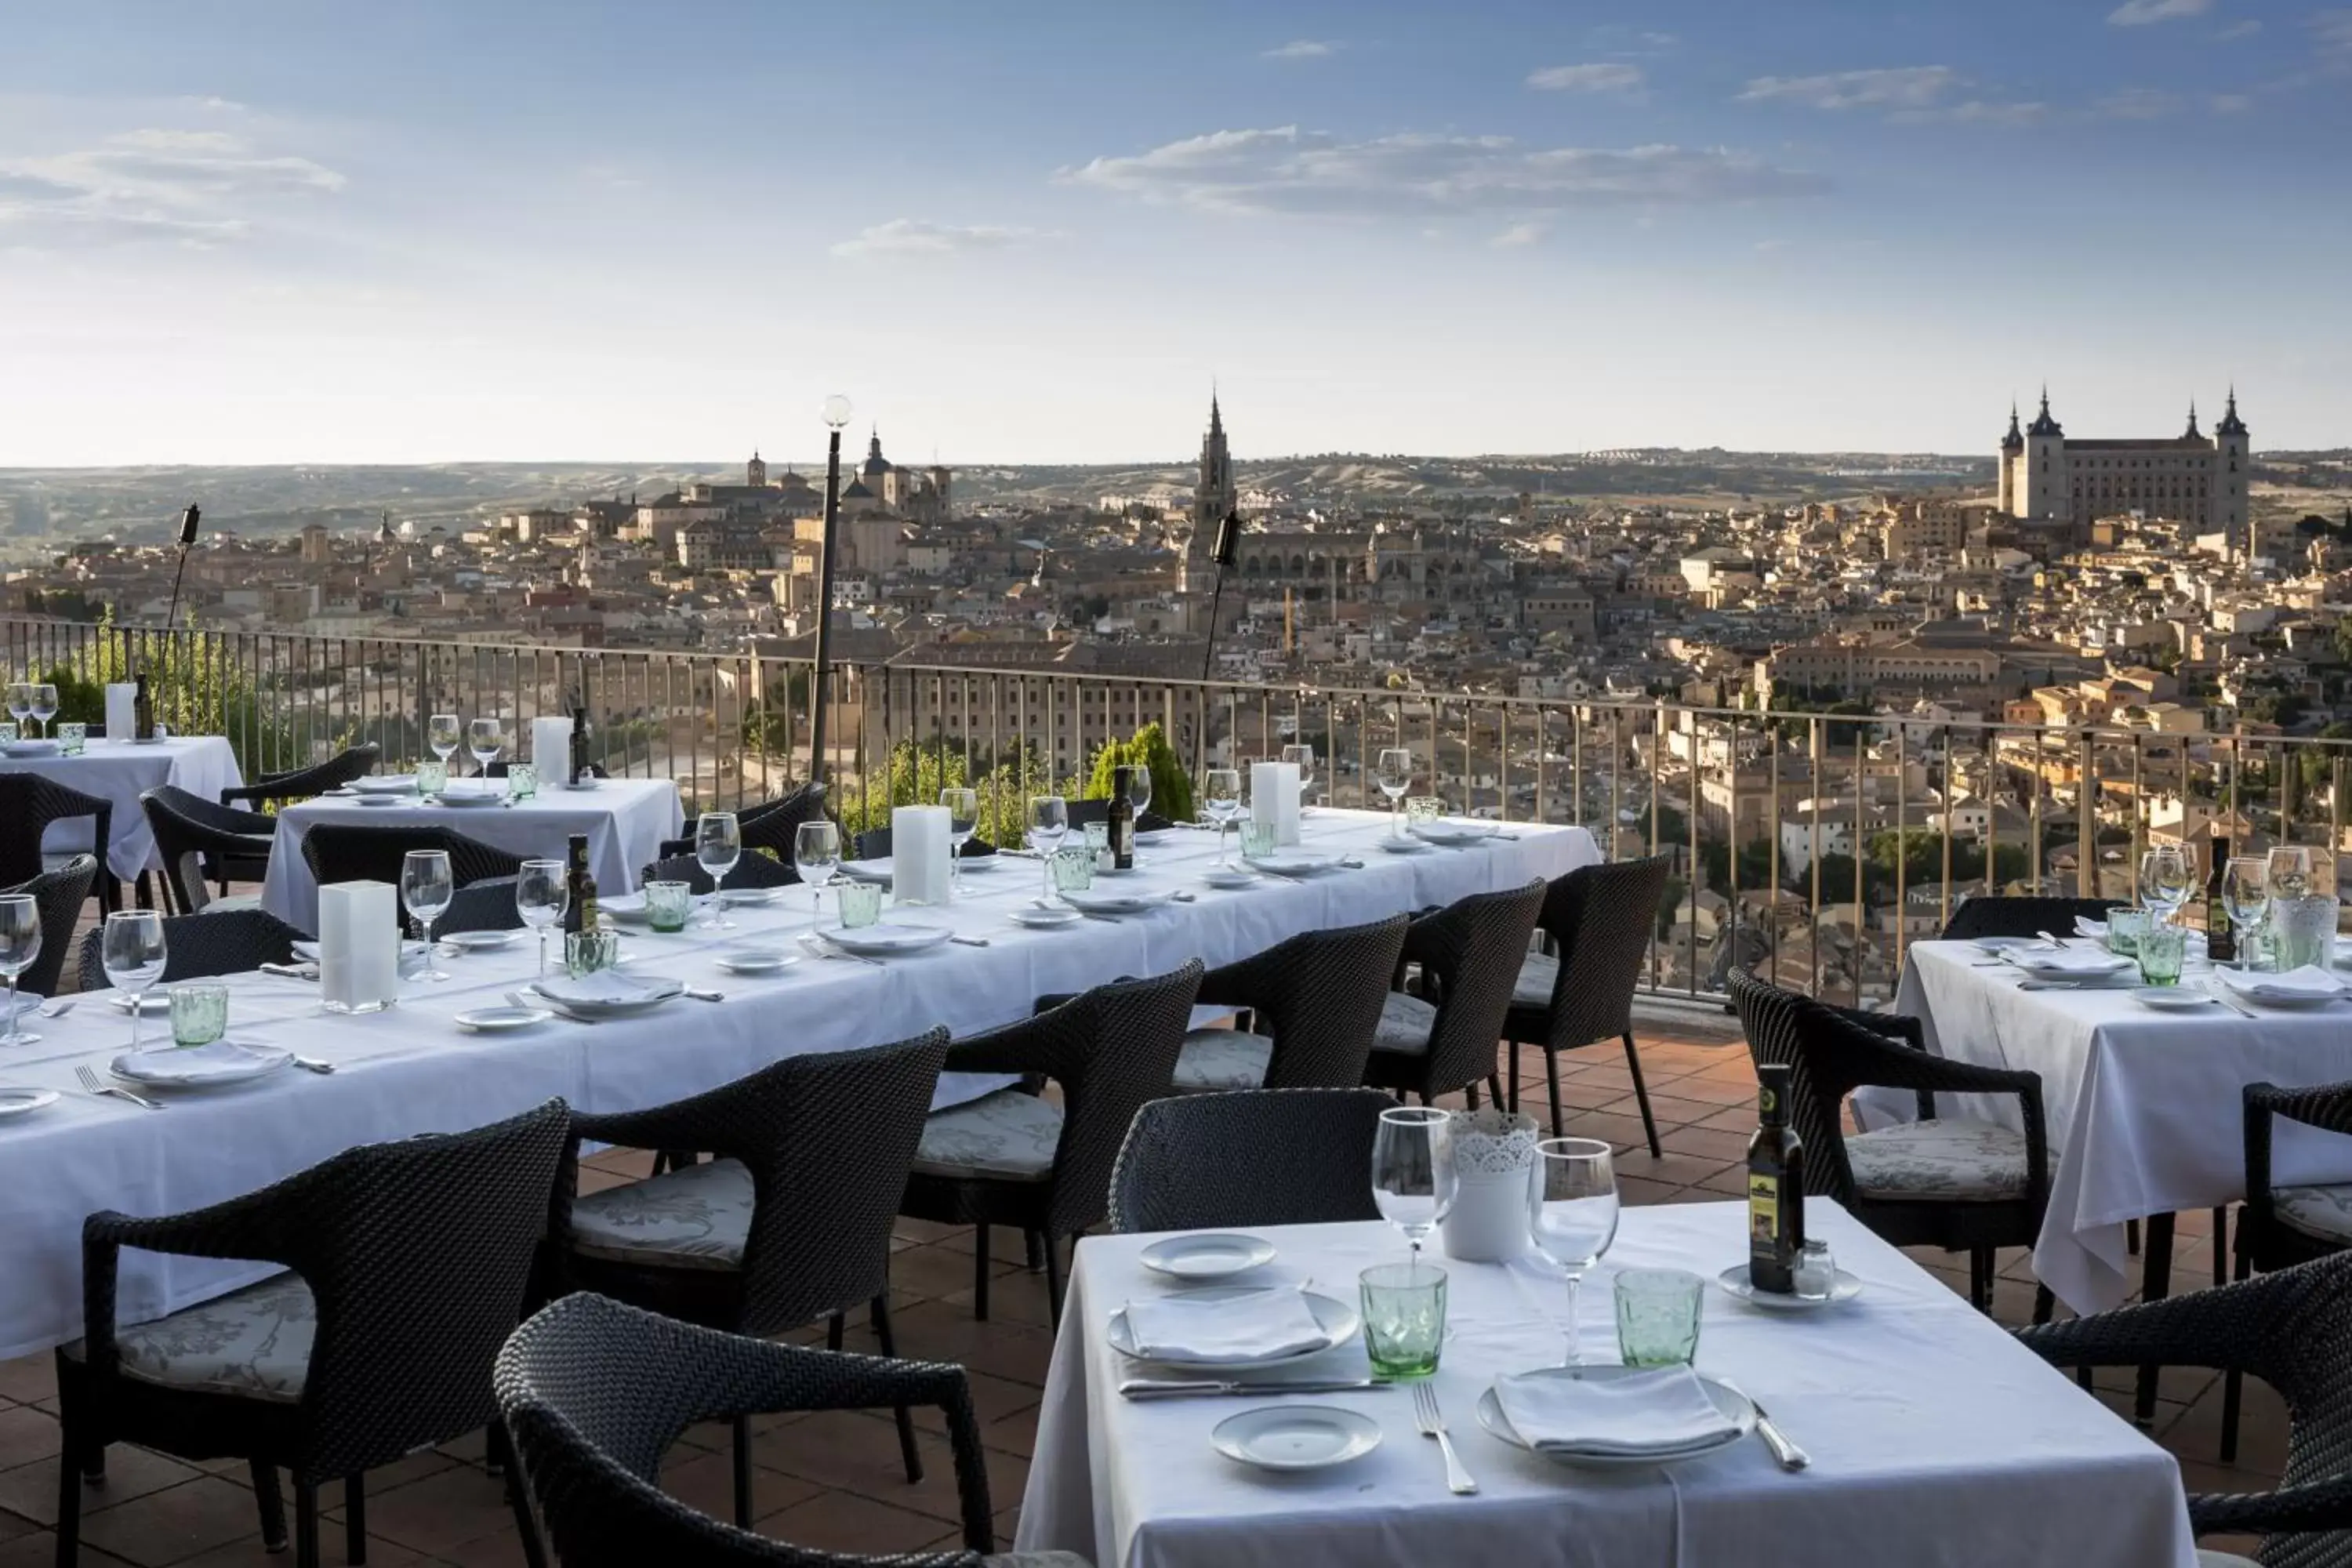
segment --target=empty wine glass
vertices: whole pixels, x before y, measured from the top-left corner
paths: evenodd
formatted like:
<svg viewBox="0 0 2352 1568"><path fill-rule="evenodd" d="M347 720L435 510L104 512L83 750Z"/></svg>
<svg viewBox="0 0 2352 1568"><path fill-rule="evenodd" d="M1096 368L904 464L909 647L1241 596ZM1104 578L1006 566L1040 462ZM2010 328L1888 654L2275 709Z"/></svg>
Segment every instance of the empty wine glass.
<svg viewBox="0 0 2352 1568"><path fill-rule="evenodd" d="M2268 916L2271 901L2267 860L2253 856L2236 856L2226 863L2223 889L2224 904L2237 943L2241 970L2252 970L2256 931Z"/></svg>
<svg viewBox="0 0 2352 1568"><path fill-rule="evenodd" d="M1068 830L1066 800L1056 794L1031 797L1028 805L1028 821L1026 835L1029 847L1039 853L1044 862L1043 896L1041 902L1049 906L1056 903L1053 863L1054 858Z"/></svg>
<svg viewBox="0 0 2352 1568"><path fill-rule="evenodd" d="M18 1025L18 977L38 958L42 935L40 911L35 897L24 894L0 895L0 974L6 978L7 1028L0 1037L0 1047L37 1043L40 1037L24 1032Z"/></svg>
<svg viewBox="0 0 2352 1568"><path fill-rule="evenodd" d="M44 738L48 735L50 721L55 717L58 705L58 689L55 684L43 682L32 685L30 710L31 717L41 724Z"/></svg>
<svg viewBox="0 0 2352 1568"><path fill-rule="evenodd" d="M429 750L445 764L461 745L462 725L457 714L444 713L432 715L428 720L426 742Z"/></svg>
<svg viewBox="0 0 2352 1568"><path fill-rule="evenodd" d="M2273 900L2301 899L2308 893L2312 871L2312 857L2308 847L2291 845L2278 845L2267 851L2266 869L2269 889Z"/></svg>
<svg viewBox="0 0 2352 1568"><path fill-rule="evenodd" d="M979 810L978 791L969 787L950 786L940 790L938 804L950 812L951 853L950 865L951 890L960 888L960 868L964 847L976 834Z"/></svg>
<svg viewBox="0 0 2352 1568"><path fill-rule="evenodd" d="M1416 1262L1423 1242L1450 1209L1455 1187L1450 1164L1440 1156L1439 1134L1451 1113L1436 1107L1399 1107L1381 1111L1372 1154L1370 1176L1375 1204L1383 1217L1403 1233Z"/></svg>
<svg viewBox="0 0 2352 1568"><path fill-rule="evenodd" d="M437 967L437 954L433 937L433 925L448 908L454 898L455 885L450 858L446 850L420 849L404 853L400 890L407 913L422 926L425 967L420 978L434 982L446 981L450 977Z"/></svg>
<svg viewBox="0 0 2352 1568"><path fill-rule="evenodd" d="M1565 1365L1579 1364L1577 1329L1580 1286L1582 1276L1610 1247L1617 1229L1620 1205L1610 1144L1593 1139L1564 1138L1540 1141L1529 1185L1530 1232L1533 1247L1563 1270L1567 1287Z"/></svg>
<svg viewBox="0 0 2352 1568"><path fill-rule="evenodd" d="M131 1049L140 1049L140 1024L145 992L163 976L168 958L161 913L151 909L109 912L102 929L101 964L110 985L131 997Z"/></svg>
<svg viewBox="0 0 2352 1568"><path fill-rule="evenodd" d="M1282 747L1279 758L1281 762L1294 765L1297 769L1301 805L1309 797L1315 770L1316 755L1314 746L1304 743L1291 743Z"/></svg>
<svg viewBox="0 0 2352 1568"><path fill-rule="evenodd" d="M497 759L505 747L505 739L499 721L494 718L477 718L468 724L467 731L467 749L478 763L480 776L487 776L489 763Z"/></svg>
<svg viewBox="0 0 2352 1568"><path fill-rule="evenodd" d="M796 830L793 853L794 864L800 879L812 887L813 921L821 919L821 892L833 880L841 858L841 839L838 826L827 818L801 823Z"/></svg>
<svg viewBox="0 0 2352 1568"><path fill-rule="evenodd" d="M563 861L550 859L523 860L518 871L515 894L518 912L527 926L537 931L539 942L539 978L547 975L548 930L562 920L569 905L568 868Z"/></svg>
<svg viewBox="0 0 2352 1568"><path fill-rule="evenodd" d="M1411 752L1404 748L1387 748L1380 752L1376 763L1375 784L1391 803L1392 811L1392 837L1402 837L1402 801L1410 789L1413 770Z"/></svg>
<svg viewBox="0 0 2352 1568"><path fill-rule="evenodd" d="M31 710L32 701L32 686L25 682L11 682L6 689L6 710L21 729Z"/></svg>
<svg viewBox="0 0 2352 1568"><path fill-rule="evenodd" d="M2186 853L2178 846L2158 846L2144 853L2140 868L2142 900L2156 911L2156 924L2166 924L2188 901L2194 883Z"/></svg>
<svg viewBox="0 0 2352 1568"><path fill-rule="evenodd" d="M1216 767L1204 770L1202 776L1203 811L1218 826L1218 865L1222 868L1227 864L1226 828L1240 815L1242 807L1242 774L1237 768Z"/></svg>
<svg viewBox="0 0 2352 1568"><path fill-rule="evenodd" d="M734 923L724 916L723 879L740 860L742 847L738 816L730 812L703 812L697 820L696 848L698 862L712 880L709 913L702 924L713 929L734 929Z"/></svg>

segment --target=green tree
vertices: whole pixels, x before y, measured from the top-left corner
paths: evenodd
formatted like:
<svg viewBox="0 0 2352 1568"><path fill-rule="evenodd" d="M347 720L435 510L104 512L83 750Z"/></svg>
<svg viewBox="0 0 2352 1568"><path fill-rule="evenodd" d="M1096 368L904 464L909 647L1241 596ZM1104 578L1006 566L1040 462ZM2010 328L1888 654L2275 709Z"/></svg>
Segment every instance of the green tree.
<svg viewBox="0 0 2352 1568"><path fill-rule="evenodd" d="M835 792L835 816L851 844L863 832L889 826L895 806L937 804L941 789L971 786L979 795L979 837L999 846L1020 845L1026 829L1026 780L1044 771L1032 756L1006 762L985 773L969 775L961 749L921 745L910 739L897 742L882 768L867 775L861 790Z"/></svg>
<svg viewBox="0 0 2352 1568"><path fill-rule="evenodd" d="M2347 749L2343 747L2312 746L2299 748L2298 764L2302 781L2306 789L2315 789L2328 781L2337 759L2347 756ZM2352 723L2337 721L2328 724L2317 732L2320 740L2352 741Z"/></svg>
<svg viewBox="0 0 2352 1568"><path fill-rule="evenodd" d="M1191 779L1158 721L1148 723L1125 741L1108 741L1097 751L1082 798L1107 799L1111 794L1115 767L1141 764L1149 769L1151 782L1152 810L1174 822L1189 822L1196 816Z"/></svg>
<svg viewBox="0 0 2352 1568"><path fill-rule="evenodd" d="M103 723L105 686L146 676L158 720L178 734L220 734L228 740L245 778L309 764L313 760L287 719L285 705L259 686L227 645L206 634L184 632L166 637L132 631L117 634L109 616L100 620L99 633L77 650L71 661L53 666L40 679L59 688L58 720ZM346 733L331 738L334 745L350 743Z"/></svg>

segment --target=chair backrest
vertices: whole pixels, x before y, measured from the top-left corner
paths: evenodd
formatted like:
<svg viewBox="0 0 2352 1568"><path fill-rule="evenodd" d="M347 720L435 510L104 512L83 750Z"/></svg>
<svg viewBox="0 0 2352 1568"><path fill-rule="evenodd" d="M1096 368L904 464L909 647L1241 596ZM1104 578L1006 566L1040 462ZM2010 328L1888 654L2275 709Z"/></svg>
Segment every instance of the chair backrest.
<svg viewBox="0 0 2352 1568"><path fill-rule="evenodd" d="M736 889L795 886L800 882L796 868L788 861L779 861L761 853L742 853L726 877L726 887ZM688 882L698 896L713 891L713 879L692 853L672 855L643 868L642 881L674 880Z"/></svg>
<svg viewBox="0 0 2352 1568"><path fill-rule="evenodd" d="M1256 1014L1256 1029L1273 1039L1265 1089L1360 1087L1382 1008L1401 956L1410 921L1400 913L1369 924L1299 933L1234 967L1247 971L1246 995L1236 999Z"/></svg>
<svg viewBox="0 0 2352 1568"><path fill-rule="evenodd" d="M1119 1232L1235 1227L1365 1220L1381 1218L1370 1190L1370 1157L1381 1113L1398 1102L1382 1090L1359 1088L1255 1090L1183 1095L1147 1103L1132 1121L1114 1165L1109 1199L1111 1227Z"/></svg>
<svg viewBox="0 0 2352 1568"><path fill-rule="evenodd" d="M1556 1050L1572 1049L1630 1031L1632 1003L1651 943L1669 871L1668 857L1653 857L1581 868L1550 882L1537 925L1558 947L1558 972L1547 1015L1549 1047Z"/></svg>
<svg viewBox="0 0 2352 1568"><path fill-rule="evenodd" d="M289 963L293 957L291 943L306 934L286 922L260 910L237 910L190 916L168 917L163 921L167 952L165 972L159 984L250 971L263 963ZM102 965L103 928L90 930L83 939L78 968L79 988L86 992L109 987Z"/></svg>
<svg viewBox="0 0 2352 1568"><path fill-rule="evenodd" d="M1044 1043L1039 1057L1055 1063L1051 1074L1063 1091L1066 1117L1051 1177L1048 1222L1055 1236L1075 1236L1098 1223L1106 1214L1110 1175L1129 1128L1145 1103L1167 1096L1203 969L1197 959L1165 975L1101 984L1015 1027L1036 1030Z"/></svg>
<svg viewBox="0 0 2352 1568"><path fill-rule="evenodd" d="M1969 898L1957 907L1939 936L1944 940L1966 940L1991 936L2032 937L2043 931L2071 937L2078 916L2101 921L2121 900L2035 896L1979 896Z"/></svg>
<svg viewBox="0 0 2352 1568"><path fill-rule="evenodd" d="M273 842L274 819L208 801L180 787L164 784L142 793L139 801L163 866L164 880L177 913L197 914L212 900L205 879L204 856L236 856L249 861L256 858L266 863Z"/></svg>
<svg viewBox="0 0 2352 1568"><path fill-rule="evenodd" d="M72 789L37 773L0 773L0 886L30 880L44 870L42 842L47 829L55 822L87 816L93 820L92 848L102 857L110 842L112 802Z"/></svg>
<svg viewBox="0 0 2352 1568"><path fill-rule="evenodd" d="M1741 972L1729 976L1729 989L1755 1065L1780 1065L1790 1068L1789 1121L1805 1147L1806 1192L1831 1195L1851 1209L1859 1203L1844 1146L1844 1099L1857 1084L1850 1057L1885 1043L1824 1005Z"/></svg>
<svg viewBox="0 0 2352 1568"><path fill-rule="evenodd" d="M821 785L804 785L780 798L737 812L741 840L744 849L770 848L789 864L799 825L824 816L827 791ZM686 847L691 848L692 832L690 824Z"/></svg>
<svg viewBox="0 0 2352 1568"><path fill-rule="evenodd" d="M81 910L100 872L96 857L85 854L74 856L62 866L0 891L34 897L38 910L42 943L33 963L18 976L17 984L23 991L53 996L72 945Z"/></svg>
<svg viewBox="0 0 2352 1568"><path fill-rule="evenodd" d="M888 826L866 830L857 835L855 843L855 857L861 859L883 858L892 855L892 832ZM976 837L966 841L957 853L959 858L974 858L996 854L995 847Z"/></svg>
<svg viewBox="0 0 2352 1568"><path fill-rule="evenodd" d="M1110 801L1107 798L1073 798L1066 801L1066 822L1071 828L1080 828L1091 823L1108 823ZM1137 832L1157 831L1172 826L1171 818L1147 808L1137 817Z"/></svg>
<svg viewBox="0 0 2352 1568"><path fill-rule="evenodd" d="M697 1510L665 1491L658 1481L662 1458L680 1434L697 1422L753 1412L839 1407L832 1384L860 1375L863 1359L765 1343L669 1319L583 1291L547 1306L516 1331L498 1358L493 1379L499 1405L529 1489L563 1568L645 1568L656 1564L693 1564L697 1568L875 1568L881 1559L818 1551L743 1531ZM987 1489L967 1396L949 1423L968 1536L978 1530L985 1542ZM982 1568L982 1551L968 1549L891 1556L892 1568ZM886 1377L921 1363L887 1363ZM1009 1568L1024 1558L988 1558Z"/></svg>
<svg viewBox="0 0 2352 1568"><path fill-rule="evenodd" d="M256 802L295 800L312 796L368 774L377 765L382 751L377 742L366 742L347 748L325 761L304 767L267 773L244 785L221 791L220 802L226 805L240 799Z"/></svg>
<svg viewBox="0 0 2352 1568"><path fill-rule="evenodd" d="M449 853L455 884L461 889L474 882L518 874L522 858L437 825L386 826L320 822L310 829L301 842L304 858L319 884L369 879L399 886L404 858L410 850L440 849Z"/></svg>
<svg viewBox="0 0 2352 1568"><path fill-rule="evenodd" d="M455 890L450 904L434 925L436 938L454 932L519 930L525 926L515 900L516 877L499 877L474 882Z"/></svg>
<svg viewBox="0 0 2352 1568"><path fill-rule="evenodd" d="M1437 1006L1425 1061L1423 1088L1431 1094L1450 1093L1495 1073L1496 1046L1548 888L1538 879L1521 888L1472 895L1412 921L1405 942L1404 958L1421 964L1425 988L1433 993Z"/></svg>

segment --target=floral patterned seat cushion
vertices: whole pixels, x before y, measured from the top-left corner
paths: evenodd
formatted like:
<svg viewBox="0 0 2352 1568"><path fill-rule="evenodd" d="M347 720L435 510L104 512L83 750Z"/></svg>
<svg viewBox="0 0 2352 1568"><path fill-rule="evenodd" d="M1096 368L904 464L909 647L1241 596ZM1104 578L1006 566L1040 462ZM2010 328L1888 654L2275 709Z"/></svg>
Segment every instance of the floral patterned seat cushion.
<svg viewBox="0 0 2352 1568"><path fill-rule="evenodd" d="M1882 1201L2000 1201L2023 1198L2028 1187L2027 1144L2022 1133L1998 1125L1963 1118L1940 1118L1902 1124L1846 1138L1845 1149L1858 1191L1866 1197Z"/></svg>
<svg viewBox="0 0 2352 1568"><path fill-rule="evenodd" d="M236 1395L278 1403L298 1403L301 1397L316 1330L316 1309L310 1290L299 1276L289 1272L149 1322L117 1330L121 1374L139 1381L194 1392Z"/></svg>
<svg viewBox="0 0 2352 1568"><path fill-rule="evenodd" d="M642 1267L733 1270L741 1267L754 1206L753 1181L746 1166L730 1158L683 1166L640 1182L582 1195L573 1205L572 1246L581 1256Z"/></svg>
<svg viewBox="0 0 2352 1568"><path fill-rule="evenodd" d="M1375 1031L1372 1047L1375 1051L1411 1056L1426 1056L1438 1009L1431 1003L1402 992L1391 992L1384 997L1381 1018Z"/></svg>
<svg viewBox="0 0 2352 1568"><path fill-rule="evenodd" d="M1273 1042L1269 1037L1236 1029L1206 1028L1190 1030L1185 1036L1172 1078L1172 1085L1180 1093L1262 1089L1270 1062Z"/></svg>
<svg viewBox="0 0 2352 1568"><path fill-rule="evenodd" d="M1062 1108L1040 1097L1008 1088L971 1102L934 1112L927 1119L912 1168L919 1173L950 1179L1043 1182L1050 1177L1063 1126Z"/></svg>
<svg viewBox="0 0 2352 1568"><path fill-rule="evenodd" d="M2335 1184L2273 1187L2272 1196L2277 1220L2288 1228L2322 1242L2352 1247L2352 1184Z"/></svg>
<svg viewBox="0 0 2352 1568"><path fill-rule="evenodd" d="M1558 959L1554 955L1531 952L1524 960L1514 988L1512 1005L1547 1009L1550 1005L1559 970Z"/></svg>

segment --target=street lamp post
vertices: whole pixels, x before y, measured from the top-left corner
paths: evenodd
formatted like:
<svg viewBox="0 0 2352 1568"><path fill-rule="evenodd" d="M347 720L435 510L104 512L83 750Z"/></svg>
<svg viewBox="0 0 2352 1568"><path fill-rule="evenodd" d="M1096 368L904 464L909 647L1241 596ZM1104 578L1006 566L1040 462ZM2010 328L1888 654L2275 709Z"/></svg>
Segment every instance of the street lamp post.
<svg viewBox="0 0 2352 1568"><path fill-rule="evenodd" d="M848 398L836 393L828 396L823 405L823 417L830 431L823 521L823 532L811 696L813 707L810 782L820 789L825 784L824 767L829 655L829 632L835 585L836 534L838 519L842 430L851 417L852 408Z"/></svg>

